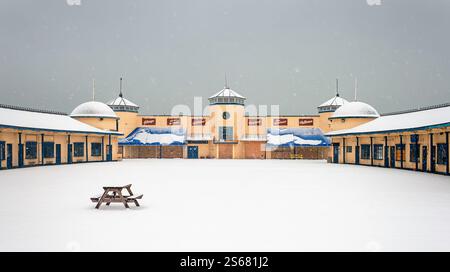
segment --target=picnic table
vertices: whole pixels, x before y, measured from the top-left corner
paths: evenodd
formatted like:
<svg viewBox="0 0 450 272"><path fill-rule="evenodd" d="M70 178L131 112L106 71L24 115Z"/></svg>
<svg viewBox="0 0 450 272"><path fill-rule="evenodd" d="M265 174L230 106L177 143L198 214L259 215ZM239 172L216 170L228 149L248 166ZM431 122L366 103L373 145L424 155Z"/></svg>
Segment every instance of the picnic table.
<svg viewBox="0 0 450 272"><path fill-rule="evenodd" d="M98 209L104 202L108 207L112 203L123 203L126 208L129 208L128 202L129 203L133 202L136 206L140 206L138 200L143 198L143 194L135 196L131 190L132 183L124 186L107 186L103 187L104 193L100 196L91 198L91 201L97 204L95 208ZM128 193L128 195L124 195L121 191L126 190Z"/></svg>

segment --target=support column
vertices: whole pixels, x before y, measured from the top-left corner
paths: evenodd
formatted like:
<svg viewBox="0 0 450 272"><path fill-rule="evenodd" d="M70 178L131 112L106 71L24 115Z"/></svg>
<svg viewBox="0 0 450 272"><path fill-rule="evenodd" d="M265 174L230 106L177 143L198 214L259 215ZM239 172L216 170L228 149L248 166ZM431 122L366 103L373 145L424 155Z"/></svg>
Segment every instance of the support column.
<svg viewBox="0 0 450 272"><path fill-rule="evenodd" d="M345 165L346 161L346 146L345 137L343 137L343 162Z"/></svg>
<svg viewBox="0 0 450 272"><path fill-rule="evenodd" d="M370 137L370 154L371 162L371 166L373 166L374 158L374 150L373 141L373 137Z"/></svg>
<svg viewBox="0 0 450 272"><path fill-rule="evenodd" d="M416 171L418 171L419 165L420 152L419 147L419 135L417 134L415 134L415 165Z"/></svg>
<svg viewBox="0 0 450 272"><path fill-rule="evenodd" d="M355 164L359 165L357 164L359 164L360 154L359 139L359 137L356 137L355 155Z"/></svg>
<svg viewBox="0 0 450 272"><path fill-rule="evenodd" d="M111 134L109 134L108 142L109 140L108 149L108 157L110 157L106 160L111 161L112 161L113 158L112 153L112 147Z"/></svg>
<svg viewBox="0 0 450 272"><path fill-rule="evenodd" d="M400 135L400 168L403 169L403 163L404 157L403 159L404 149L405 149L403 145L403 137L404 136Z"/></svg>
<svg viewBox="0 0 450 272"><path fill-rule="evenodd" d="M387 136L384 136L384 165L386 168L389 167L389 150Z"/></svg>
<svg viewBox="0 0 450 272"><path fill-rule="evenodd" d="M446 148L447 146L446 155L446 174L449 175L449 155L450 151L449 142L449 132L444 133L446 134Z"/></svg>
<svg viewBox="0 0 450 272"><path fill-rule="evenodd" d="M72 135L68 134L68 138L67 151L67 163L70 164L72 163L72 155L71 140L71 136Z"/></svg>
<svg viewBox="0 0 450 272"><path fill-rule="evenodd" d="M102 161L105 161L104 155L105 151L104 153L105 149L104 151L105 148L104 143L104 136L102 136L102 150L101 148L102 152L102 155L101 153L102 157Z"/></svg>
<svg viewBox="0 0 450 272"><path fill-rule="evenodd" d="M41 134L41 165L44 165L44 134Z"/></svg>
<svg viewBox="0 0 450 272"><path fill-rule="evenodd" d="M86 134L85 139L85 145L86 145L85 149L86 155L85 153L86 161L87 162L89 161L88 156L89 158L88 151L88 137Z"/></svg>
<svg viewBox="0 0 450 272"><path fill-rule="evenodd" d="M430 172L435 172L435 156L436 156L433 144L433 133L430 133Z"/></svg>

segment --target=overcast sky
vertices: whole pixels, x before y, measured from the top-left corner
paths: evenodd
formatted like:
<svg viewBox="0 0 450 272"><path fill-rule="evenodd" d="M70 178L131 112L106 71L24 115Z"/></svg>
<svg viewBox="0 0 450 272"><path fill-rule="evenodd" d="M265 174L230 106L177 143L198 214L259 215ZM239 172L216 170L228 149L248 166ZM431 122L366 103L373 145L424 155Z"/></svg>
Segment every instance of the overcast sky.
<svg viewBox="0 0 450 272"><path fill-rule="evenodd" d="M369 5L377 0L291 0L234 0L220 1L208 0L186 1L52 0L44 1L0 0L0 103L58 110L69 112L77 105L92 98L91 78L96 79L96 100L105 102L117 96L120 76L124 76L124 95L141 106L141 113L161 114L169 113L175 104L193 105L193 96L207 97L222 89L226 72L230 87L248 98L247 104L279 104L281 114L305 114L316 113L316 106L334 95L336 77L340 79L341 95L349 100L353 99L354 77L358 77L358 99L372 105L381 112L387 112L446 102L450 102L450 0L382 0L381 5ZM68 5L78 2L82 5Z"/></svg>

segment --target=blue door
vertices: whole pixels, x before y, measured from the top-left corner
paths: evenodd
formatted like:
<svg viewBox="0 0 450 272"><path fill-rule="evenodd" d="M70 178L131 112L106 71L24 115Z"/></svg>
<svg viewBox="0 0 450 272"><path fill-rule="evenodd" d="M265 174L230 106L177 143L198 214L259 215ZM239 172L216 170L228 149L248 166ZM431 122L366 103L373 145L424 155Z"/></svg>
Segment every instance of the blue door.
<svg viewBox="0 0 450 272"><path fill-rule="evenodd" d="M56 163L57 165L61 164L61 146L60 144L56 144Z"/></svg>
<svg viewBox="0 0 450 272"><path fill-rule="evenodd" d="M24 155L23 144L18 144L18 165L19 167L23 167L24 165Z"/></svg>
<svg viewBox="0 0 450 272"><path fill-rule="evenodd" d="M395 148L396 147L392 146L390 148L390 166L391 168L395 168L395 163L396 159L395 154Z"/></svg>
<svg viewBox="0 0 450 272"><path fill-rule="evenodd" d="M107 161L112 161L112 145L107 145Z"/></svg>
<svg viewBox="0 0 450 272"><path fill-rule="evenodd" d="M339 144L334 144L333 147L333 163L339 163Z"/></svg>
<svg viewBox="0 0 450 272"><path fill-rule="evenodd" d="M427 167L428 153L427 146L423 146L422 149L422 171L426 171L428 170Z"/></svg>
<svg viewBox="0 0 450 272"><path fill-rule="evenodd" d="M68 144L68 150L67 159L67 163L70 164L72 163L72 144Z"/></svg>
<svg viewBox="0 0 450 272"><path fill-rule="evenodd" d="M198 159L198 146L188 146L188 158L191 159Z"/></svg>
<svg viewBox="0 0 450 272"><path fill-rule="evenodd" d="M384 148L384 155L385 153L384 162L384 166L388 168L389 166L389 148L390 147L386 146Z"/></svg>
<svg viewBox="0 0 450 272"><path fill-rule="evenodd" d="M355 164L359 165L360 161L360 154L359 156L360 152L360 146L356 146L355 149Z"/></svg>
<svg viewBox="0 0 450 272"><path fill-rule="evenodd" d="M7 163L7 168L10 169L11 169L13 165L12 161L13 151L12 144L7 144L7 159L6 157Z"/></svg>

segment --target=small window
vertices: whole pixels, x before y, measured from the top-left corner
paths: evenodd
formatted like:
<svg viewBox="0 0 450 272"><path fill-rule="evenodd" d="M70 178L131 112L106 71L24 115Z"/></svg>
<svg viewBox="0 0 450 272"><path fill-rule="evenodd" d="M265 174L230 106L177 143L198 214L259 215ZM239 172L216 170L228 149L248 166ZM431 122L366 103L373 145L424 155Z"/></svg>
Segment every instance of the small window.
<svg viewBox="0 0 450 272"><path fill-rule="evenodd" d="M54 142L43 142L43 157L46 158L54 158Z"/></svg>
<svg viewBox="0 0 450 272"><path fill-rule="evenodd" d="M25 158L28 159L36 159L37 157L37 142L33 142L29 141L31 142L26 142L25 147L25 151L26 155Z"/></svg>
<svg viewBox="0 0 450 272"><path fill-rule="evenodd" d="M396 161L402 161L402 158L404 162L405 160L405 145L403 144L397 144L396 147L396 153L395 158L396 156Z"/></svg>
<svg viewBox="0 0 450 272"><path fill-rule="evenodd" d="M370 153L371 155L370 149L370 145L366 144L362 144L364 145L361 145L361 159L366 159L366 160L370 159Z"/></svg>
<svg viewBox="0 0 450 272"><path fill-rule="evenodd" d="M383 158L383 145L379 144L375 144L374 146L373 144L373 156L375 160L382 160Z"/></svg>
<svg viewBox="0 0 450 272"><path fill-rule="evenodd" d="M410 162L418 162L419 160L420 152L419 154L420 147L416 144L410 144Z"/></svg>
<svg viewBox="0 0 450 272"><path fill-rule="evenodd" d="M77 142L73 144L74 148L74 151L73 156L76 157L84 157L84 143L82 142Z"/></svg>
<svg viewBox="0 0 450 272"><path fill-rule="evenodd" d="M352 153L352 146L346 146L346 152L348 153Z"/></svg>
<svg viewBox="0 0 450 272"><path fill-rule="evenodd" d="M219 139L223 141L232 140L233 140L233 127L219 127Z"/></svg>
<svg viewBox="0 0 450 272"><path fill-rule="evenodd" d="M444 165L446 165L448 160L448 149L447 144L441 143L439 144L437 144L437 164Z"/></svg>
<svg viewBox="0 0 450 272"><path fill-rule="evenodd" d="M102 149L101 147L102 147L101 143L91 143L91 156L101 156L102 152L101 153Z"/></svg>

